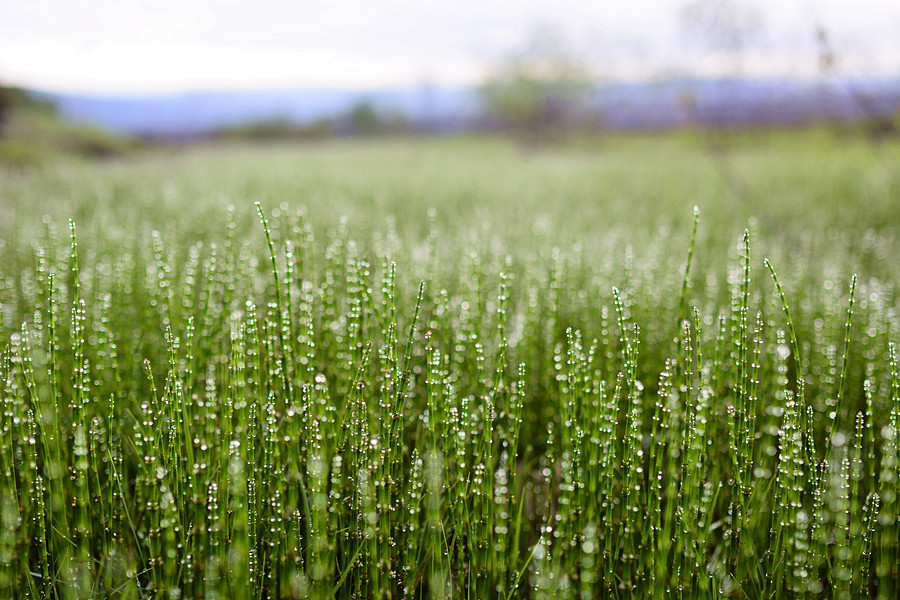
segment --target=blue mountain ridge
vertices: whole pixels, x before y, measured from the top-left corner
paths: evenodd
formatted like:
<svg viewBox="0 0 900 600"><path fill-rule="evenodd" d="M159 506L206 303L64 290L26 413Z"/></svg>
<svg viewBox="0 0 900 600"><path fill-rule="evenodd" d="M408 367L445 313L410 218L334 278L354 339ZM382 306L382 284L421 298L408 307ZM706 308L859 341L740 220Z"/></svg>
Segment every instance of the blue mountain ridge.
<svg viewBox="0 0 900 600"><path fill-rule="evenodd" d="M55 102L64 118L125 133L158 138L200 137L225 127L278 119L301 124L342 114L363 100L386 114L402 114L410 124L426 126L429 130L450 132L476 128L484 124L484 111L477 88L426 85L369 90L335 89L292 89L268 91L209 91L139 96L108 96L33 91L35 96ZM900 107L900 76L893 78L850 79L823 81L776 79L671 80L633 83L609 82L597 85L587 101L586 113L605 127L624 129L667 128L693 123L727 126L768 123L784 124L879 117L896 113Z"/></svg>

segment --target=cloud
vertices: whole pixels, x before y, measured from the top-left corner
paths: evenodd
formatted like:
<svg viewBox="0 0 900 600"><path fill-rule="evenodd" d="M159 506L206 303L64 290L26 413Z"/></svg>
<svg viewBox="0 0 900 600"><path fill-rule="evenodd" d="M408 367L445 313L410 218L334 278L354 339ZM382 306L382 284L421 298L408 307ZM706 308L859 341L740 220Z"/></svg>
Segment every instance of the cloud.
<svg viewBox="0 0 900 600"><path fill-rule="evenodd" d="M634 79L666 74L733 75L736 59L687 36L678 15L687 0L649 0L642 2L585 2L577 0L383 0L376 5L369 0L331 0L327 2L287 2L272 0L79 0L0 0L0 79L46 89L130 93L204 88L293 87L371 87L414 83L425 78L439 84L476 83L488 64L523 43L538 24L552 22L563 31L578 54L585 56L599 76ZM764 28L744 50L739 62L743 74L815 76L817 61L814 28L825 27L845 75L900 74L900 3L883 0L819 0L814 3L759 0L752 2L764 15Z"/></svg>
<svg viewBox="0 0 900 600"><path fill-rule="evenodd" d="M427 77L434 81L462 84L475 83L480 72L478 63L468 61L444 61L434 64L414 56L399 58L350 52L336 53L313 50L270 50L235 47L196 46L174 42L144 42L138 43L104 42L79 48L63 42L41 41L8 46L0 55L0 72L11 79L33 87L65 91L109 93L121 92L134 93L162 92L192 89L323 87L368 88L408 84Z"/></svg>

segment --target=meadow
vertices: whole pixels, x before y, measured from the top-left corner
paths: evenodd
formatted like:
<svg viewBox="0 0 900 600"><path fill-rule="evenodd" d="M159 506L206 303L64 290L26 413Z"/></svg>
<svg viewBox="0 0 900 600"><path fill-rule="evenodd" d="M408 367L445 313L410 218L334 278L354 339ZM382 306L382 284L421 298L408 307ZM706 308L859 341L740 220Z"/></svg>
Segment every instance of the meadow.
<svg viewBox="0 0 900 600"><path fill-rule="evenodd" d="M735 133L714 146L699 133L620 135L527 152L504 140L472 137L327 142L316 145L208 145L102 163L63 159L31 169L0 169L0 598L897 598L900 594L900 450L900 299L900 143L817 127L813 130Z"/></svg>

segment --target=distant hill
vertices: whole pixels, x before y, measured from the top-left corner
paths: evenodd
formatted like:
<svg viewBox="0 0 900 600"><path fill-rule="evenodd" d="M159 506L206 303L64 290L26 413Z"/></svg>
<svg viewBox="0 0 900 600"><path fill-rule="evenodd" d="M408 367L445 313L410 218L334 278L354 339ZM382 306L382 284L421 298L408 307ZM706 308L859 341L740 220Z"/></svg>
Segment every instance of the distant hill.
<svg viewBox="0 0 900 600"><path fill-rule="evenodd" d="M37 98L54 101L63 117L74 121L98 125L114 131L153 138L200 138L225 128L273 120L303 124L345 113L355 104L364 101L381 110L403 114L412 129L445 132L482 128L486 123L477 90L463 87L414 86L366 91L335 89L306 89L273 91L197 92L168 95L131 97L97 96L33 92ZM798 124L826 120L874 119L894 114L900 109L900 77L883 79L865 79L824 82L785 79L677 80L643 83L608 82L597 86L591 101L598 125L614 128L669 128L692 124L727 126L762 124Z"/></svg>
<svg viewBox="0 0 900 600"><path fill-rule="evenodd" d="M91 160L123 157L148 146L146 142L129 135L107 131L91 121L74 123L60 116L58 108L52 99L20 88L0 87L0 167L29 167L38 165L50 159L64 156Z"/></svg>
<svg viewBox="0 0 900 600"><path fill-rule="evenodd" d="M464 121L473 117L478 112L478 97L471 89L459 88L413 87L368 91L333 89L311 89L272 91L196 92L160 96L120 97L38 93L42 97L56 102L61 114L72 120L98 124L113 130L149 137L194 137L206 135L220 129L262 121L282 120L299 124L309 123L318 119L335 117L350 110L356 103L367 102L378 108L403 114L409 121L433 123L438 130L444 131L461 129Z"/></svg>
<svg viewBox="0 0 900 600"><path fill-rule="evenodd" d="M802 124L821 121L843 121L879 119L894 115L900 108L900 77L889 79L866 79L820 82L805 80L776 79L685 80L642 84L619 84L606 87L598 93L597 105L604 125L615 128L669 128L687 124L697 124L723 127L766 124L779 125Z"/></svg>

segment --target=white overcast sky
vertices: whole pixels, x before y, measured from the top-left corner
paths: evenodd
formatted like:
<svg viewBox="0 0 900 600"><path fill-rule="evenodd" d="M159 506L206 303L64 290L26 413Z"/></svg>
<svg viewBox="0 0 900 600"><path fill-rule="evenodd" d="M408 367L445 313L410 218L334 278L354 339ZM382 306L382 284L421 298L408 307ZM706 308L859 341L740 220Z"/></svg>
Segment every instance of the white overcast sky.
<svg viewBox="0 0 900 600"><path fill-rule="evenodd" d="M486 65L521 46L536 27L548 24L564 34L572 50L589 61L600 78L641 79L683 75L732 75L737 68L744 75L809 77L817 75L816 26L823 27L836 53L838 72L849 76L900 75L900 0L742 0L762 16L762 27L736 60L689 33L680 14L689 0L299 0L0 0L0 81L54 91L129 94L173 92L181 90L316 87L367 88L421 83L460 84L479 82Z"/></svg>

